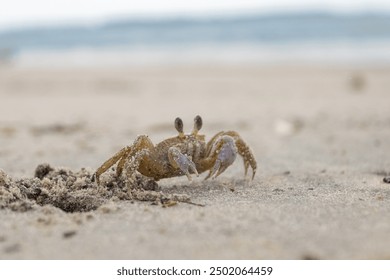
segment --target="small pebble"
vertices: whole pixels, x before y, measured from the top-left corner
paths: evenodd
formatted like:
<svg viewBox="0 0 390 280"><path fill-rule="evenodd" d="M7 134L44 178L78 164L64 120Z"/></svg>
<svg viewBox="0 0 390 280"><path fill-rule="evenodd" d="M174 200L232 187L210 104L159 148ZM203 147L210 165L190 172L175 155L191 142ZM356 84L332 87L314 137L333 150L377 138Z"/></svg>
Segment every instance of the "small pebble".
<svg viewBox="0 0 390 280"><path fill-rule="evenodd" d="M76 233L76 231L72 230L68 231L67 231L63 233L63 237L65 238L69 238L74 236Z"/></svg>

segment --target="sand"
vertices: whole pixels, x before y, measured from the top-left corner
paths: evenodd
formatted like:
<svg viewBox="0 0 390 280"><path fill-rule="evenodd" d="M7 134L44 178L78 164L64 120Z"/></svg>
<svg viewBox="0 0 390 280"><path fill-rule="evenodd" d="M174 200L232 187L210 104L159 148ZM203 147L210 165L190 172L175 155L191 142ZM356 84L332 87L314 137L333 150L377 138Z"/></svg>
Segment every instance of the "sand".
<svg viewBox="0 0 390 280"><path fill-rule="evenodd" d="M36 68L5 66L0 67L0 252L0 259L390 259L390 144L390 94L390 67L370 65L215 65L181 65L78 68L74 67ZM134 186L125 185L126 178L115 178L113 169L102 176L106 183L99 187L91 179L91 174L107 159L124 146L131 144L138 134L147 134L155 144L175 134L173 120L178 116L183 118L185 131L191 131L193 119L198 114L202 116L204 124L202 131L208 139L221 130L236 130L251 147L260 166L253 182L244 176L243 162L239 159L217 179L204 181L205 173L191 182L184 177L160 180L157 184L141 176Z"/></svg>

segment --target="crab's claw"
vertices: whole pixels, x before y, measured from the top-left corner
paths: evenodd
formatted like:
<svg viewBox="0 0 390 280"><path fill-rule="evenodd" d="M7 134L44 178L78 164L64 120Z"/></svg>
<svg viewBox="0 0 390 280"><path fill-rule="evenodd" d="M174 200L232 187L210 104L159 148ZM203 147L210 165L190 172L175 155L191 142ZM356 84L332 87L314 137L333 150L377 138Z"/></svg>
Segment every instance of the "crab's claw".
<svg viewBox="0 0 390 280"><path fill-rule="evenodd" d="M181 152L177 147L171 147L168 152L169 161L170 161L173 166L180 169L187 177L191 182L192 179L190 173L193 173L197 175L195 176L199 176L195 164L190 157L182 153Z"/></svg>
<svg viewBox="0 0 390 280"><path fill-rule="evenodd" d="M216 153L216 160L214 165L207 177L205 179L211 178L215 178L227 169L235 160L237 156L237 148L234 139L230 136L224 135L217 141L211 153Z"/></svg>

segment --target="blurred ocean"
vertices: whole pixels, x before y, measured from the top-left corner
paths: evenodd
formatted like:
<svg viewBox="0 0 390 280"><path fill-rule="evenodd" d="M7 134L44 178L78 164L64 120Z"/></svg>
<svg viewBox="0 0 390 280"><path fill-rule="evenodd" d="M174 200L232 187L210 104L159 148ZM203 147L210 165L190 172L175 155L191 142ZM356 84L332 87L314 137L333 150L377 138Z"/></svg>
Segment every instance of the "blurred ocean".
<svg viewBox="0 0 390 280"><path fill-rule="evenodd" d="M320 61L373 62L390 63L390 15L377 13L368 14L293 13L288 14L227 16L215 18L210 17L159 19L118 20L95 26L52 26L0 31L0 61L18 61L24 63L56 64L71 63L80 65L102 63L107 64L135 63L210 62L243 62Z"/></svg>

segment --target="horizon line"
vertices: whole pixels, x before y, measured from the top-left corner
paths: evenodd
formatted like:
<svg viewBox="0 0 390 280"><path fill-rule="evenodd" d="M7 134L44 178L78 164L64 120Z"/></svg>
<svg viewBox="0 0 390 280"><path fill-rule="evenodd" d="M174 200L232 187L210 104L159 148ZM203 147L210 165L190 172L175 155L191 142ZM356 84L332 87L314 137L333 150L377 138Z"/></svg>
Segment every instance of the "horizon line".
<svg viewBox="0 0 390 280"><path fill-rule="evenodd" d="M132 14L112 15L104 17L92 19L77 19L73 18L56 20L48 20L40 21L32 20L28 22L14 24L14 23L4 25L0 24L0 34L4 33L38 29L52 29L70 27L85 27L94 28L124 22L158 22L180 20L197 21L201 21L213 19L218 20L230 20L236 18L265 17L310 15L333 16L375 16L390 17L390 9L378 9L380 8L365 10L357 9L349 10L324 8L292 9L288 9L244 10L232 12L230 11L202 13L168 13L156 15L154 14Z"/></svg>

